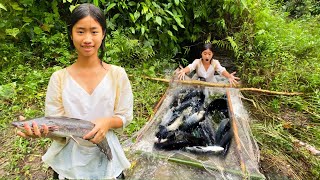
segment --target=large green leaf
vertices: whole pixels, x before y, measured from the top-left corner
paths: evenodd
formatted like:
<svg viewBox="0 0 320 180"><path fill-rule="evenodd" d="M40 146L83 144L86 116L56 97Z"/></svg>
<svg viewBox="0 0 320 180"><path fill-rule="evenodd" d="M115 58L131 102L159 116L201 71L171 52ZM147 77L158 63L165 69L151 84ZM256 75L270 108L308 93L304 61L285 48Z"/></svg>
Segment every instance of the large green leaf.
<svg viewBox="0 0 320 180"><path fill-rule="evenodd" d="M1 3L0 4L0 9L5 9L3 10L7 11L6 7Z"/></svg>
<svg viewBox="0 0 320 180"><path fill-rule="evenodd" d="M11 6L14 10L21 11L24 9L20 7L18 3L14 2L16 3L11 3Z"/></svg>
<svg viewBox="0 0 320 180"><path fill-rule="evenodd" d="M148 21L152 16L153 18L153 13L152 12L147 14L146 15L146 21Z"/></svg>
<svg viewBox="0 0 320 180"><path fill-rule="evenodd" d="M106 12L107 12L115 6L116 6L116 3L112 3L107 7Z"/></svg>
<svg viewBox="0 0 320 180"><path fill-rule="evenodd" d="M20 31L18 28L15 28L11 29L7 29L5 30L7 35L10 35L16 38L17 34L18 35Z"/></svg>
<svg viewBox="0 0 320 180"><path fill-rule="evenodd" d="M140 16L140 12L136 11L134 14L135 22Z"/></svg>
<svg viewBox="0 0 320 180"><path fill-rule="evenodd" d="M93 4L98 7L99 7L99 0L93 0Z"/></svg>
<svg viewBox="0 0 320 180"><path fill-rule="evenodd" d="M158 23L161 27L162 23L162 18L160 16L156 16L156 20L155 18L156 23Z"/></svg>

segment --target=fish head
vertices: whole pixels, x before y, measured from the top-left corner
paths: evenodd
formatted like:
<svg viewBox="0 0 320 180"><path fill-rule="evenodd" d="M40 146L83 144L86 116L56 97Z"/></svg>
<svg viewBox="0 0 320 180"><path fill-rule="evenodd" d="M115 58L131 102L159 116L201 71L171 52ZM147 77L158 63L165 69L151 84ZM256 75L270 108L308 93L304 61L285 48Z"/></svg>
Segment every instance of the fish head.
<svg viewBox="0 0 320 180"><path fill-rule="evenodd" d="M25 124L28 124L31 128L32 130L33 128L33 122L35 122L40 130L43 129L43 125L46 125L47 126L49 131L55 131L59 130L59 126L53 123L50 122L52 121L41 121L41 119L40 118L36 118L36 119L20 121L13 121L11 124L15 127L19 129L25 129Z"/></svg>
<svg viewBox="0 0 320 180"><path fill-rule="evenodd" d="M11 123L14 127L21 129L24 128L24 124L27 122L24 121L15 121Z"/></svg>

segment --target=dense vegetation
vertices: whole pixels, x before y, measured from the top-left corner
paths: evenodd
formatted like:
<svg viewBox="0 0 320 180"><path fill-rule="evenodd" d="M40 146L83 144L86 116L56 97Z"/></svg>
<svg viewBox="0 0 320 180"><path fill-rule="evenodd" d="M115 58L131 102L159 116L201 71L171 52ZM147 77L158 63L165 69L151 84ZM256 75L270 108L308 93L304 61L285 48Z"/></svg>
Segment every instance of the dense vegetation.
<svg viewBox="0 0 320 180"><path fill-rule="evenodd" d="M103 9L107 18L107 55L104 61L125 67L130 77L135 97L134 108L135 117L125 134L130 136L144 125L153 110L153 106L165 91L167 85L142 79L142 75L164 77L180 64L186 65L190 48L202 42L210 41L218 48L228 52L235 61L243 86L288 92L304 92L302 96L274 96L245 92L247 105L255 120L252 124L254 136L260 146L262 164L267 163L265 171L273 171L293 179L312 179L320 176L320 163L318 158L312 155L305 149L296 147L293 142L298 139L320 149L320 131L319 127L320 111L320 3L316 0L209 0L202 1L174 0L163 1L157 0L132 1L126 0L95 0L91 1L77 0L54 0L50 1L30 0L8 0L0 4L0 50L0 115L1 145L0 166L0 177L32 176L31 164L24 163L26 154L34 153L47 146L48 140L30 141L15 137L8 125L13 119L22 114L27 117L43 116L44 100L47 82L52 72L71 64L75 57L74 52L70 52L66 34L65 22L76 3L91 2Z"/></svg>

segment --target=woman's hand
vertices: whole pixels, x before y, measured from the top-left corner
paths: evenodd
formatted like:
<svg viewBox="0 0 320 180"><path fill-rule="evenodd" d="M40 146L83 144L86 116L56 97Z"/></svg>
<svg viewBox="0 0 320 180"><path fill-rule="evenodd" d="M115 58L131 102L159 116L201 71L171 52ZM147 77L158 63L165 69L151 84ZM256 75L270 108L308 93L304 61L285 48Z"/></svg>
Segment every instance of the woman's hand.
<svg viewBox="0 0 320 180"><path fill-rule="evenodd" d="M183 69L178 72L178 76L179 80L185 80L185 76L186 72L185 73L184 69Z"/></svg>
<svg viewBox="0 0 320 180"><path fill-rule="evenodd" d="M28 123L25 123L24 126L24 131L17 131L17 135L18 135L25 138L31 137L32 138L46 137L49 131L47 126L45 125L42 126L42 128L39 127L36 122L32 122L32 127L30 127ZM19 116L19 120L24 120L26 119L22 116Z"/></svg>
<svg viewBox="0 0 320 180"><path fill-rule="evenodd" d="M237 80L240 80L240 78L233 75L237 73L235 72L234 72L230 74L228 78L228 79L230 83L230 87L235 86L238 84L239 84Z"/></svg>
<svg viewBox="0 0 320 180"><path fill-rule="evenodd" d="M83 137L83 139L87 139L91 141L93 143L97 144L101 142L105 137L106 133L108 132L111 127L112 118L100 118L93 121L93 122L95 125L95 127L88 133Z"/></svg>

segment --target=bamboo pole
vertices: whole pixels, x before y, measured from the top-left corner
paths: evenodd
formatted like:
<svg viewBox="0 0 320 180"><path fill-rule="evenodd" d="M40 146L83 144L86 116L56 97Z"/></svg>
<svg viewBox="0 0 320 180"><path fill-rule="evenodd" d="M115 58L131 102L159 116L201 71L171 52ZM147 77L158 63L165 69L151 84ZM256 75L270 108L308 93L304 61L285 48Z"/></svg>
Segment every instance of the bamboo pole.
<svg viewBox="0 0 320 180"><path fill-rule="evenodd" d="M236 120L234 115L233 108L231 100L230 90L228 89L227 88L226 93L228 102L230 118L231 118L231 124L235 141L236 143L236 151L240 160L240 166L243 173L243 178L246 179L247 169L246 171L246 166L244 162L244 160L241 153L241 144L240 139L238 133L238 129L236 124Z"/></svg>
<svg viewBox="0 0 320 180"><path fill-rule="evenodd" d="M159 78L155 78L146 76L141 76L146 79L153 80L170 83L170 82L174 82L183 84L192 85L196 85L212 87L216 87L231 88L230 86L230 84L226 84L216 83L206 82L195 80L171 80ZM241 91L247 91L263 93L267 94L284 95L291 96L298 95L302 95L305 93L297 92L283 92L273 91L256 88L240 88L240 86L233 86L232 88L237 88Z"/></svg>
<svg viewBox="0 0 320 180"><path fill-rule="evenodd" d="M139 151L135 151L135 154L140 155L146 155L149 157L151 156L156 158L161 159L167 160L171 162L187 165L198 168L204 169L208 169L217 171L221 171L222 167L218 167L216 166L210 165L203 163L190 160L186 160L178 158L170 157L166 156L156 153L147 152ZM243 176L242 171L230 169L231 168L226 168L228 169L223 169L223 171L231 174L241 176L242 174ZM248 178L251 179L265 179L265 177L255 173L250 173L252 174L248 174Z"/></svg>

